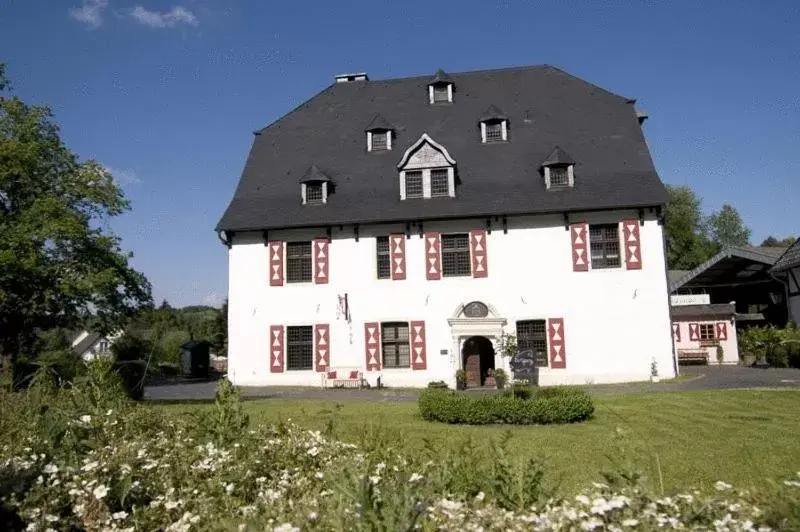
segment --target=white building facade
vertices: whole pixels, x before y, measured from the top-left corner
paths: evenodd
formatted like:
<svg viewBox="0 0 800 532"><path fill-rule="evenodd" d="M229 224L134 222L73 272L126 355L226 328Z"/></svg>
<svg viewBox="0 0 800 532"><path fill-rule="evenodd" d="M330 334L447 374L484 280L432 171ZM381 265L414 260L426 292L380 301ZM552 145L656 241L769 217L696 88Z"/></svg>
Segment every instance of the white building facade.
<svg viewBox="0 0 800 532"><path fill-rule="evenodd" d="M412 77L371 85L367 78L339 82L257 135L239 187L217 230L229 252L228 379L244 386L287 385L320 386L351 375L372 386L423 387L435 380L455 386L457 370L465 370L469 386L487 385L498 367L511 373L505 346L510 337L536 357L540 385L605 383L649 380L654 364L663 379L675 376L661 209L667 195L652 166L631 100L607 93L549 66L448 75L440 71L430 83ZM532 88L530 103L516 97L525 86ZM575 114L575 101L586 108Z"/></svg>

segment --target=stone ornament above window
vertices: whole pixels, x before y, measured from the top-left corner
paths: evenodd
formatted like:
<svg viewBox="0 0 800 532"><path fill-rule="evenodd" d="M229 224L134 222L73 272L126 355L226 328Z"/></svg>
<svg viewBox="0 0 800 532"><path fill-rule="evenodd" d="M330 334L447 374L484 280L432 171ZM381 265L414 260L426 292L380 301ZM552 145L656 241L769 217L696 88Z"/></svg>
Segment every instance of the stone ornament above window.
<svg viewBox="0 0 800 532"><path fill-rule="evenodd" d="M484 303L477 301L473 301L464 306L463 311L464 316L470 318L483 318L487 317L489 313L489 309Z"/></svg>
<svg viewBox="0 0 800 532"><path fill-rule="evenodd" d="M542 163L543 174L546 188L549 190L554 190L574 187L574 172L575 160L557 145L553 150Z"/></svg>

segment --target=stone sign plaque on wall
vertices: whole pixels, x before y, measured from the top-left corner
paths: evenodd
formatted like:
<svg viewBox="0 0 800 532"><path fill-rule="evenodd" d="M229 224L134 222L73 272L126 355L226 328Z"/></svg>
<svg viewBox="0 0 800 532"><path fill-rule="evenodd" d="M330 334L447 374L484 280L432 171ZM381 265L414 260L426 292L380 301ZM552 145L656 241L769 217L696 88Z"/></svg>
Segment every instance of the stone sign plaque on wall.
<svg viewBox="0 0 800 532"><path fill-rule="evenodd" d="M474 301L464 306L463 312L464 316L471 318L484 318L488 316L488 308L485 304L478 301Z"/></svg>
<svg viewBox="0 0 800 532"><path fill-rule="evenodd" d="M515 380L525 380L532 384L536 384L537 369L535 352L531 350L525 350L519 352L511 358L510 363L511 370Z"/></svg>

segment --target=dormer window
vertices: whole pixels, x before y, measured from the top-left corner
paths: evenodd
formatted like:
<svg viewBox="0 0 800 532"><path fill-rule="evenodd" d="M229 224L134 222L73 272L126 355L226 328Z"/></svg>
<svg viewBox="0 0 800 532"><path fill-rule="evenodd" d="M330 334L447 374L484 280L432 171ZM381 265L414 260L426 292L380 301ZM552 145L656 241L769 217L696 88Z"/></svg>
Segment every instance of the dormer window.
<svg viewBox="0 0 800 532"><path fill-rule="evenodd" d="M445 148L431 139L426 133L406 151L398 166L400 181L400 200L424 198L442 198L455 197L455 161L449 154Z"/></svg>
<svg viewBox="0 0 800 532"><path fill-rule="evenodd" d="M548 190L569 188L574 187L574 169L575 161L563 150L557 145L542 164L545 185Z"/></svg>
<svg viewBox="0 0 800 532"><path fill-rule="evenodd" d="M315 165L311 165L300 180L301 188L301 197L303 205L323 205L327 203L329 194L333 191L333 181Z"/></svg>
<svg viewBox="0 0 800 532"><path fill-rule="evenodd" d="M452 103L453 99L453 92L454 84L452 80L443 70L439 69L434 77L428 85L429 91L429 103L433 104L438 103Z"/></svg>
<svg viewBox="0 0 800 532"><path fill-rule="evenodd" d="M508 120L501 110L492 104L483 114L480 118L481 132L481 139L483 143L491 143L508 141Z"/></svg>
<svg viewBox="0 0 800 532"><path fill-rule="evenodd" d="M367 151L372 152L378 152L392 150L392 132L394 128L386 119L379 114L376 114L366 129L367 139Z"/></svg>

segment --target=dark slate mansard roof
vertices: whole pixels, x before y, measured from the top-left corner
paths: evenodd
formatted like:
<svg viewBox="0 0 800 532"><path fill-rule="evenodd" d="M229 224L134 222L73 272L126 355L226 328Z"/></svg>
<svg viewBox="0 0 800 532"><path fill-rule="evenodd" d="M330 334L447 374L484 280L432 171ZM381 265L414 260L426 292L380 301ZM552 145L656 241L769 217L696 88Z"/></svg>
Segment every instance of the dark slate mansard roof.
<svg viewBox="0 0 800 532"><path fill-rule="evenodd" d="M446 77L454 83L454 103L430 105L427 91L432 76L336 83L257 133L234 197L216 229L238 231L418 220L660 206L666 202L667 193L657 174L637 118L634 101L609 92L550 66L534 66L451 74ZM455 198L400 201L397 162L424 133L446 148L457 163L458 185ZM575 159L575 188L555 194L546 190L540 166L558 145ZM313 163L323 170L338 186L324 207L311 209L302 205L298 181ZM479 119L492 104L501 109L509 121L509 142L482 145ZM378 114L394 128L393 150L367 153L365 128Z"/></svg>

